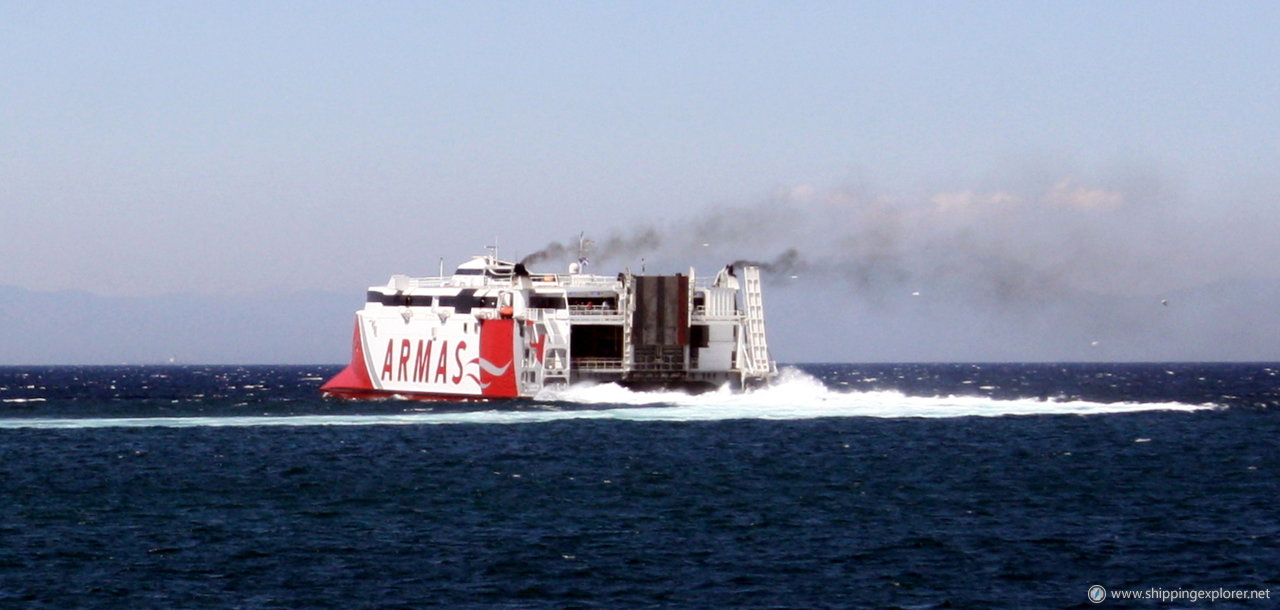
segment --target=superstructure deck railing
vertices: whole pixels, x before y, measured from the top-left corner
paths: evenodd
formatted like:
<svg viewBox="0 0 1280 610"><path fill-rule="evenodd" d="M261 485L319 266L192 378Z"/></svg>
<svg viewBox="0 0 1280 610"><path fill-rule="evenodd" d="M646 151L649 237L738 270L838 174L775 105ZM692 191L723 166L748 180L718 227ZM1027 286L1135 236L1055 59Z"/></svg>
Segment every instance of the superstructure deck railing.
<svg viewBox="0 0 1280 610"><path fill-rule="evenodd" d="M623 371L623 365L622 358L587 357L589 358L572 358L571 368L575 370L588 371Z"/></svg>

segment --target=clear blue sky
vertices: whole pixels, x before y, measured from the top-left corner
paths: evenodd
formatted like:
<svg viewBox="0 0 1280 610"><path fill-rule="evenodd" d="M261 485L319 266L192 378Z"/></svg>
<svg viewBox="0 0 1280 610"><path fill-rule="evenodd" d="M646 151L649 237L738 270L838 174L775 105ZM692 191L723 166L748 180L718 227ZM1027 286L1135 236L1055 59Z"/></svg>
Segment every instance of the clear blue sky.
<svg viewBox="0 0 1280 610"><path fill-rule="evenodd" d="M584 231L600 237L649 226L673 237L647 259L681 265L686 258L768 257L797 246L814 271L822 260L844 271L853 289L928 297L940 293L1023 291L1025 278L1101 295L1154 296L1225 281L1280 278L1280 4L1261 2L211 2L0 3L0 285L131 297L177 292L220 294L314 289L358 293L393 273L432 274L441 256L453 263L496 240L503 254L518 256ZM779 305L801 300L804 290L779 287ZM968 315L981 316L999 306L979 302Z"/></svg>

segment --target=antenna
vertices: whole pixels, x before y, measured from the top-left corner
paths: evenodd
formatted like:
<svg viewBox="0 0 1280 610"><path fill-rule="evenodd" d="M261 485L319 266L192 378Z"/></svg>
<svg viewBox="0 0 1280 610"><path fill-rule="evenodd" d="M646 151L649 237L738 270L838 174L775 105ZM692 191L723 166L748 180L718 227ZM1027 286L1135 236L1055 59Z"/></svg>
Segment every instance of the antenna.
<svg viewBox="0 0 1280 610"><path fill-rule="evenodd" d="M585 232L580 232L578 248L578 262L581 269L585 272L586 265L590 263L588 255L590 248L594 246L594 241L585 238Z"/></svg>

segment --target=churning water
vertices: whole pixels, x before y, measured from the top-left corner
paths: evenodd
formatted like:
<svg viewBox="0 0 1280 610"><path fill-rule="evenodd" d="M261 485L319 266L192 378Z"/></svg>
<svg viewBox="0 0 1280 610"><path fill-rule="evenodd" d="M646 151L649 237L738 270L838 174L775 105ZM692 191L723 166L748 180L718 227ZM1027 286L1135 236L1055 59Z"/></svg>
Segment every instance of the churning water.
<svg viewBox="0 0 1280 610"><path fill-rule="evenodd" d="M634 393L612 386L584 387L508 403L350 402L319 398L317 387L340 367L8 367L0 370L0 602L34 608L673 607L1084 607L1089 587L1269 590L1280 575L1278 366L1264 364L998 365L831 365L789 366L777 386L746 394Z"/></svg>

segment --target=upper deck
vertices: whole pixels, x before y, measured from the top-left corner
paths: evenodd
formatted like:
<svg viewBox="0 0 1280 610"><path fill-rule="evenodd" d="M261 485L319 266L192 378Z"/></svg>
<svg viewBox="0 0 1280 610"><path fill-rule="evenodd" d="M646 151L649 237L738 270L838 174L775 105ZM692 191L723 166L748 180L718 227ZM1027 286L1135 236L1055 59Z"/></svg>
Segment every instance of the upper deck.
<svg viewBox="0 0 1280 610"><path fill-rule="evenodd" d="M461 265L451 275L422 276L394 275L386 286L401 292L417 290L447 289L509 288L524 289L531 288L538 291L561 289L567 293L596 290L620 291L623 287L622 279L629 271L612 276L583 273L579 263L570 264L569 273L556 273L529 271L522 264L496 259L491 256L476 256ZM696 280L690 268L691 285L697 288L709 288L713 283L708 279ZM383 289L384 285L370 288Z"/></svg>
<svg viewBox="0 0 1280 610"><path fill-rule="evenodd" d="M568 273L531 272L519 264L496 259L491 256L477 256L459 266L453 274L433 276L394 275L386 285L370 287L368 302L387 305L453 307L462 306L460 310L497 308L499 294L510 291L526 294L519 307L540 319L556 310L566 310L571 320L577 323L620 325L628 310L628 285L638 279L628 271L611 276L582 273L580 264L571 264ZM738 298L739 284L730 271L728 277L725 270L713 278L697 277L691 267L688 278L689 292L688 310L691 321L737 322L743 318L744 311Z"/></svg>

